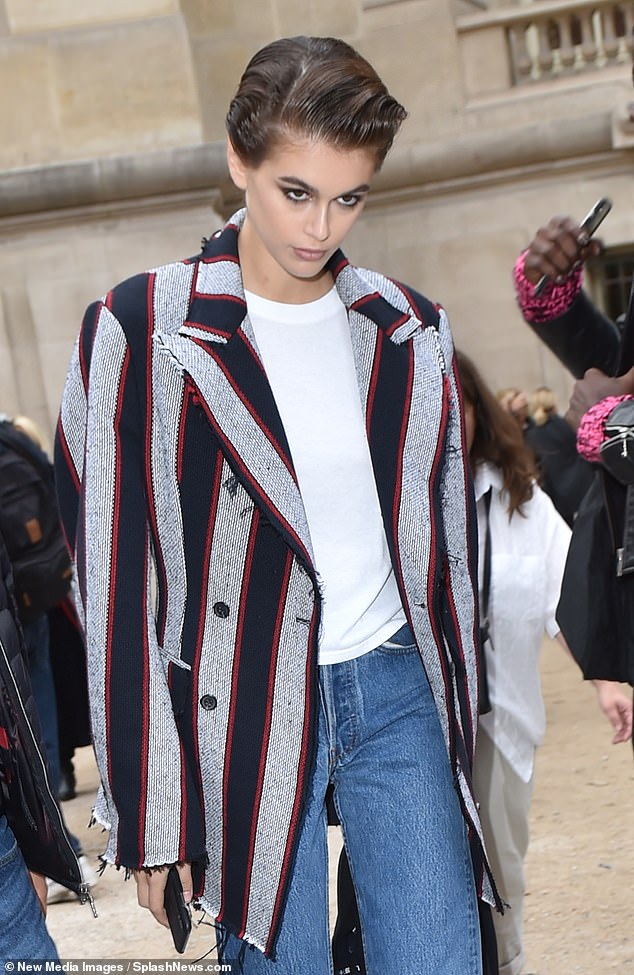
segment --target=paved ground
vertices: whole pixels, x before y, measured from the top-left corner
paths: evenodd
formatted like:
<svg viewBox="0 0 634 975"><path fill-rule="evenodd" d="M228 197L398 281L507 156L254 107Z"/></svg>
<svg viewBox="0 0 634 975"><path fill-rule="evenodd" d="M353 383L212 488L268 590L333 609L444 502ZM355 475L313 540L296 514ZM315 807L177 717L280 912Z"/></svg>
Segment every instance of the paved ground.
<svg viewBox="0 0 634 975"><path fill-rule="evenodd" d="M547 740L538 757L537 782L532 811L532 840L527 863L528 887L526 922L527 971L545 975L634 975L634 934L632 922L632 895L634 891L634 770L630 746L610 746L610 730L595 704L593 688L580 681L576 670L557 646L548 646L544 654L543 676L549 723ZM49 926L63 959L176 959L169 932L158 926L148 913L136 907L134 884L110 867L95 889L99 918L93 919L88 908L73 902L49 906ZM97 779L90 749L82 749L76 762L80 795L63 806L71 828L81 836L87 853L95 857L102 847L102 833L86 827ZM185 958L197 959L214 945L213 930L202 926L195 929Z"/></svg>

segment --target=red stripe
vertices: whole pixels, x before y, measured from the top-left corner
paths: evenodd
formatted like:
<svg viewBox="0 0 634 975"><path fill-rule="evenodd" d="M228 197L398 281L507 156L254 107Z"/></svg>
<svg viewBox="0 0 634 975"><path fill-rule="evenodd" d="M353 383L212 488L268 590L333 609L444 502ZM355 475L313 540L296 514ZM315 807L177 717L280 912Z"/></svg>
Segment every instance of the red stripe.
<svg viewBox="0 0 634 975"><path fill-rule="evenodd" d="M362 308L366 303L373 301L382 297L378 291L374 291L363 296L351 304L350 310L358 310Z"/></svg>
<svg viewBox="0 0 634 975"><path fill-rule="evenodd" d="M201 264L225 263L232 263L239 266L239 260L236 255L228 254L220 254L222 255L210 256L212 257L201 256L199 260ZM226 225L224 229L226 230L230 225Z"/></svg>
<svg viewBox="0 0 634 975"><path fill-rule="evenodd" d="M229 773L231 762L230 758L233 747L233 739L239 678L242 637L249 584L253 560L253 554L260 516L259 509L255 508L253 513L250 530L250 534L245 559L235 644L235 649L232 672L231 703L229 714L224 756L223 779L223 846L221 875L224 881L227 871L226 863L227 853L227 813L226 808L229 785ZM224 889L221 893L221 904L218 918L220 922L224 909Z"/></svg>
<svg viewBox="0 0 634 975"><path fill-rule="evenodd" d="M207 332L211 334L218 335L223 338L228 339L232 337L233 333L230 331L222 329L216 326L212 327L190 319L186 319L181 327L186 327L197 330Z"/></svg>
<svg viewBox="0 0 634 975"><path fill-rule="evenodd" d="M272 717L275 680L280 637L285 605L287 596L293 558L290 551L287 555L286 568L280 591L280 597L272 648L267 697L267 714L265 726L263 731L260 764L254 804L254 814L250 839L247 867L247 890L250 890L252 868L263 785L267 761L268 747ZM248 909L248 897L245 897L244 907L239 937L243 937L246 928Z"/></svg>
<svg viewBox="0 0 634 975"><path fill-rule="evenodd" d="M300 756L296 794L290 822L289 837L297 836L297 831L299 827L300 813L304 791L304 784L307 770L309 742L310 720L313 710L311 706L314 682L317 674L317 669L314 654L309 652L307 656L304 724L302 734L302 750ZM272 947L273 939L278 927L283 898L289 879L290 861L296 847L288 842L281 870L277 894L272 916L271 930L266 946L266 952L270 953ZM309 647L316 646L316 637L317 613L314 609L309 634Z"/></svg>
<svg viewBox="0 0 634 975"><path fill-rule="evenodd" d="M374 401L377 387L380 368L382 349L383 335L382 331L377 330L377 336L368 393L368 401L366 409L366 433L369 443L371 439L370 434L371 418L374 406Z"/></svg>
<svg viewBox="0 0 634 975"><path fill-rule="evenodd" d="M176 474L179 483L182 479L183 456L185 431L186 425L187 413L189 405L189 400L192 393L191 387L186 383L184 386L181 405L177 449Z"/></svg>
<svg viewBox="0 0 634 975"><path fill-rule="evenodd" d="M0 748L7 750L9 750L9 741L6 729L0 726Z"/></svg>
<svg viewBox="0 0 634 975"><path fill-rule="evenodd" d="M391 337L398 328L399 326L403 324L409 320L410 316L409 314L404 314L398 319L386 330L386 334Z"/></svg>
<svg viewBox="0 0 634 975"><path fill-rule="evenodd" d="M193 293L193 298L199 298L203 300L224 300L244 306L246 313L246 304L243 298L234 294L219 292L201 292L196 289ZM186 324L190 324L187 321Z"/></svg>

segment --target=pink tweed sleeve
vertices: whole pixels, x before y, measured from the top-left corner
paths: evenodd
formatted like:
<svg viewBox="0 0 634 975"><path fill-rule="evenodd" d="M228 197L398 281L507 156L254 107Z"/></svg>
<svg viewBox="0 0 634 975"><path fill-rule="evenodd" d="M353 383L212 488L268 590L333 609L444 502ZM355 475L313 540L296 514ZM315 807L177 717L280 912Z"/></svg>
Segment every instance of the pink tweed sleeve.
<svg viewBox="0 0 634 975"><path fill-rule="evenodd" d="M575 268L561 284L554 284L544 293L538 297L534 296L535 285L526 279L524 267L526 252L525 250L517 259L514 269L514 278L515 286L521 311L525 319L530 323L541 324L558 317L566 312L581 289L582 283L582 267Z"/></svg>
<svg viewBox="0 0 634 975"><path fill-rule="evenodd" d="M577 433L577 449L579 454L592 463L600 463L600 447L605 438L605 422L614 408L621 402L634 397L627 395L607 397L592 406L582 417Z"/></svg>

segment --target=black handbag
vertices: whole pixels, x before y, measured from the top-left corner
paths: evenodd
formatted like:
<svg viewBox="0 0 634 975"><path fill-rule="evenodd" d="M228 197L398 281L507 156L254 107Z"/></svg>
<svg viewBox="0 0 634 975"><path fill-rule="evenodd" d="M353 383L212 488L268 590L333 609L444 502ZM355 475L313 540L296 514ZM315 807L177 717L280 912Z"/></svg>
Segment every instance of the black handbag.
<svg viewBox="0 0 634 975"><path fill-rule="evenodd" d="M626 527L628 501L633 502L632 489L621 485L603 469L597 469L592 484L582 502L575 520L566 563L556 618L568 645L585 678L612 680L634 684L634 572L630 571Z"/></svg>

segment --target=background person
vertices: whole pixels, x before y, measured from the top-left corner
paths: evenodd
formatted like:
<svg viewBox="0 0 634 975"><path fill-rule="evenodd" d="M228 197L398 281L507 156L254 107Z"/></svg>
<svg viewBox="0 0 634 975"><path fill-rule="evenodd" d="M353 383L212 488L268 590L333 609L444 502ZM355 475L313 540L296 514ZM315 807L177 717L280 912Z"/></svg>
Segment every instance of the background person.
<svg viewBox="0 0 634 975"><path fill-rule="evenodd" d="M70 843L48 779L43 757L44 749L31 690L25 649L14 596L10 564L4 543L0 537L0 962L16 959L39 960L58 960L58 953L45 925L47 889L44 873L52 873L85 899L87 894L82 882L80 866Z"/></svg>
<svg viewBox="0 0 634 975"><path fill-rule="evenodd" d="M594 306L582 288L584 261L600 252L600 242L588 238L573 217L557 215L538 230L526 251L519 256L513 273L520 308L527 323L577 379L565 418L576 431L586 411L605 398L634 393L634 290L630 295L627 311L620 329ZM610 677L634 685L634 573L622 569L634 561L634 555L623 556L629 549L627 488L605 469L597 469L591 486L578 510L557 616L568 643L586 677ZM535 285L544 274L550 279L550 286L539 297L534 295Z"/></svg>
<svg viewBox="0 0 634 975"><path fill-rule="evenodd" d="M556 399L553 391L547 387L541 386L534 390L529 397L529 408L533 423L525 434L525 441L535 455L538 470L540 487L548 494L559 513L568 525L572 525L580 504L592 481L593 469L578 453L575 434L564 418L558 414Z"/></svg>
<svg viewBox="0 0 634 975"><path fill-rule="evenodd" d="M545 633L566 647L555 616L571 533L549 498L536 483L533 458L513 420L504 411L470 359L459 351L457 356L465 406L466 438L473 475L478 517L480 594L485 593L485 573L489 562L490 582L487 607L482 607L490 638L484 645L491 710L480 717L474 764L474 784L479 803L487 850L502 897L509 906L503 915L494 915L500 975L520 975L524 962L523 938L524 864L529 839L529 811L533 791L535 752L545 736L545 714L540 683L539 660ZM595 681L600 705L614 726L614 741L624 741L632 735L632 704L619 685Z"/></svg>

